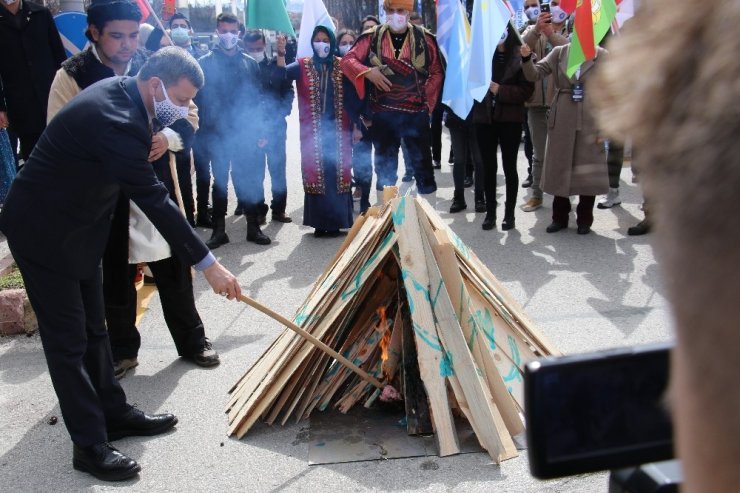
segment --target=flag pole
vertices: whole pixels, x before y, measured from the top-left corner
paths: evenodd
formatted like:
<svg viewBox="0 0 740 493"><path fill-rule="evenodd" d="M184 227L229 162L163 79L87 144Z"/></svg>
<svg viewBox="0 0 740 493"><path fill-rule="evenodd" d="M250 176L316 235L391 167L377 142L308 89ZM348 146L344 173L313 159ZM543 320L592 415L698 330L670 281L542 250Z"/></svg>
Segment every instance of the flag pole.
<svg viewBox="0 0 740 493"><path fill-rule="evenodd" d="M143 0L147 7L151 16L153 16L156 22L158 27L162 30L164 36L166 37L170 44L174 46L174 44L171 38L164 27L161 21L154 11L154 10L149 0Z"/></svg>

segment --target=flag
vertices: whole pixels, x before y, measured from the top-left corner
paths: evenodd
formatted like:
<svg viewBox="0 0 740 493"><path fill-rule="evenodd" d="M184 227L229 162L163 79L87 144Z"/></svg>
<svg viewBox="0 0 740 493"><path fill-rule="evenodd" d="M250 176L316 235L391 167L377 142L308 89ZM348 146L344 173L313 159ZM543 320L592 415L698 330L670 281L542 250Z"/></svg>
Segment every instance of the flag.
<svg viewBox="0 0 740 493"><path fill-rule="evenodd" d="M137 5L140 11L141 11L142 17L140 22L143 23L149 18L150 14L149 4L148 4L147 0L136 0Z"/></svg>
<svg viewBox="0 0 740 493"><path fill-rule="evenodd" d="M442 103L449 107L459 118L466 119L473 105L473 100L467 88L467 76L470 57L470 28L463 5L457 0L438 0L437 11L437 39L441 51L447 61L447 69L442 94Z"/></svg>
<svg viewBox="0 0 740 493"><path fill-rule="evenodd" d="M596 47L610 29L612 21L616 17L617 7L615 0L578 0L575 15L574 29L572 41L569 53L566 73L570 78L580 66L585 61L594 59L596 55Z"/></svg>
<svg viewBox="0 0 740 493"><path fill-rule="evenodd" d="M492 73L492 61L495 50L512 14L502 0L476 0L473 7L470 52L470 60L476 61L469 64L468 79L468 89L471 95L475 100L480 101L484 98L489 89Z"/></svg>
<svg viewBox="0 0 740 493"><path fill-rule="evenodd" d="M313 56L313 49L311 43L311 37L316 26L322 25L335 32L336 28L322 0L305 0L304 4L299 36L298 40L297 57L299 58Z"/></svg>
<svg viewBox="0 0 740 493"><path fill-rule="evenodd" d="M249 0L247 6L247 28L258 28L274 30L293 36L296 35L289 18L284 0Z"/></svg>
<svg viewBox="0 0 740 493"><path fill-rule="evenodd" d="M569 14L573 13L576 9L577 4L577 0L561 0L559 7L563 10Z"/></svg>

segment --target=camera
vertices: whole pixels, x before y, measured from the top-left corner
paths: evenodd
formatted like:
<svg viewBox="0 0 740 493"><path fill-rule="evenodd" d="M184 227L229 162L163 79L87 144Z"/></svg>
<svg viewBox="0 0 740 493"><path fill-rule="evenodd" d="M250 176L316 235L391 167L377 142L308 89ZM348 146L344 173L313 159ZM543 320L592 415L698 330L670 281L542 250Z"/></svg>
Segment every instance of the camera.
<svg viewBox="0 0 740 493"><path fill-rule="evenodd" d="M525 368L525 413L527 421L527 440L531 474L538 478L545 479L604 470L613 470L674 458L672 425L665 401L669 378L669 366L670 344L654 344L645 346L624 348L593 353L544 358L528 363Z"/></svg>

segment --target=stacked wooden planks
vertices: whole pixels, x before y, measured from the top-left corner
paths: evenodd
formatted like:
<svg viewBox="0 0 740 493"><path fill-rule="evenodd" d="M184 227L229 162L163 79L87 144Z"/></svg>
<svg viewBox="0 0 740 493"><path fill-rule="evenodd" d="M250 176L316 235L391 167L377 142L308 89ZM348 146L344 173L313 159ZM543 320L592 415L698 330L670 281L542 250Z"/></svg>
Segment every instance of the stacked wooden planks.
<svg viewBox="0 0 740 493"><path fill-rule="evenodd" d="M442 456L460 453L452 410L466 416L481 445L497 463L517 455L513 437L523 434L523 367L529 360L559 352L546 340L490 271L445 223L425 201L407 196L390 199L381 209L373 208L359 218L294 319L295 323L380 380L400 387L405 398L410 433L423 431L430 417ZM269 424L307 418L314 409L324 410L332 406L345 413L358 403L371 407L381 392L291 331L286 329L230 391L231 397L227 406L230 433L242 438L260 417ZM414 375L423 383L420 389L412 388ZM395 190L386 190L389 199Z"/></svg>

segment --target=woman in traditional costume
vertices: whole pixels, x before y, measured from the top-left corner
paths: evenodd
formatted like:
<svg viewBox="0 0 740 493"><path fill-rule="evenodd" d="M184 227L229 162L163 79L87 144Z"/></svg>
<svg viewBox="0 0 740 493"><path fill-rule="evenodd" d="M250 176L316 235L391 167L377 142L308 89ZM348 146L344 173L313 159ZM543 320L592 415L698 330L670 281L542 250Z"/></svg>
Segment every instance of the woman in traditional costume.
<svg viewBox="0 0 740 493"><path fill-rule="evenodd" d="M303 224L315 228L316 237L329 237L339 235L341 229L351 228L353 217L351 192L352 138L352 122L345 108L343 74L340 68L336 41L333 31L323 26L317 26L312 33L313 56L300 59L286 67L288 79L296 80L299 111L303 181L305 194Z"/></svg>

